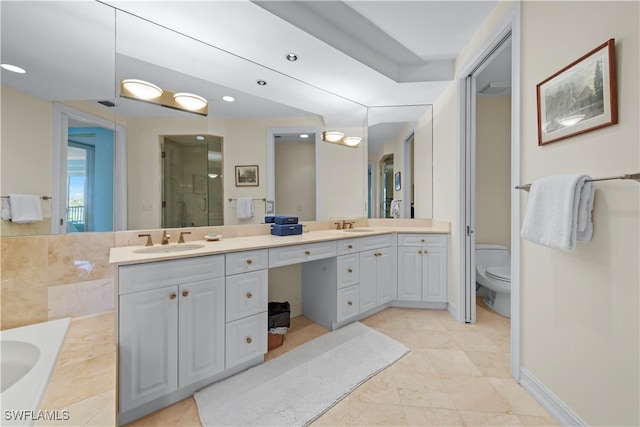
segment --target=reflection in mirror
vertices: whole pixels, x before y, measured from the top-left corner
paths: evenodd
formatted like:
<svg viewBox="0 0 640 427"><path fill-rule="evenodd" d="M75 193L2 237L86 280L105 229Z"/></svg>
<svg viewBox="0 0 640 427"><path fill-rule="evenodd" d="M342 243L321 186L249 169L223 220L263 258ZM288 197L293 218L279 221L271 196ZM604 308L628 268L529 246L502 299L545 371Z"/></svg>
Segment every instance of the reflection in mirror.
<svg viewBox="0 0 640 427"><path fill-rule="evenodd" d="M390 217L390 200L399 200L399 218L433 218L432 195L432 162L433 154L432 105L405 106L369 107L368 112L368 132L367 136L369 157L369 203L372 208L369 212L369 217ZM385 167L393 172L391 179L393 185L385 188ZM398 186L395 185L395 175L399 171L401 179Z"/></svg>
<svg viewBox="0 0 640 427"><path fill-rule="evenodd" d="M390 154L384 156L380 162L380 211L379 218L392 218L391 211L391 206L394 195L394 155Z"/></svg>
<svg viewBox="0 0 640 427"><path fill-rule="evenodd" d="M162 148L162 182L163 186L162 215L162 228L194 227L223 225L222 147L222 137L207 135L172 135L163 137Z"/></svg>

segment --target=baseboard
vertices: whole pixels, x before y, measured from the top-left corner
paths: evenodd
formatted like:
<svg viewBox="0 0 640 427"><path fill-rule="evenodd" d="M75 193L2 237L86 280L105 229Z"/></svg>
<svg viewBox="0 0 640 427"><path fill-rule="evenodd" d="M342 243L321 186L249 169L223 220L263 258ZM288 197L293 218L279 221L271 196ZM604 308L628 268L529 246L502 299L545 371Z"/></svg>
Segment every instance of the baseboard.
<svg viewBox="0 0 640 427"><path fill-rule="evenodd" d="M458 313L456 307L453 303L449 302L448 302L447 306L447 310L454 319L458 320Z"/></svg>
<svg viewBox="0 0 640 427"><path fill-rule="evenodd" d="M520 368L520 385L556 420L562 425L567 426L587 426L587 424L575 414L554 394L547 388L525 368Z"/></svg>

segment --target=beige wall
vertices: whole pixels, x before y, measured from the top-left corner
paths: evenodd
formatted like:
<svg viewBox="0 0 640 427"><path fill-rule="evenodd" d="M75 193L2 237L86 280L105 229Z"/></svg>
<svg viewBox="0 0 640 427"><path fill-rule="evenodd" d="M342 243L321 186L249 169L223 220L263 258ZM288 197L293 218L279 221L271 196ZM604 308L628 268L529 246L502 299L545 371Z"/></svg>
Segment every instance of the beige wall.
<svg viewBox="0 0 640 427"><path fill-rule="evenodd" d="M300 221L314 221L316 217L316 182L315 159L315 142L277 141L275 145L275 198L277 202L275 207L277 215L286 215L297 216Z"/></svg>
<svg viewBox="0 0 640 427"><path fill-rule="evenodd" d="M522 248L522 364L588 425L639 425L639 343L640 185L633 182L614 181L597 183L593 216L594 232L592 241L569 252L563 252L524 242ZM522 6L522 181L528 182L547 175L567 173L588 173L595 177L640 172L639 89L640 15L639 2L525 2ZM543 146L537 147L537 121L535 85L610 38L616 39L619 124ZM524 208L528 200L525 192L521 197Z"/></svg>
<svg viewBox="0 0 640 427"><path fill-rule="evenodd" d="M510 249L511 243L511 165L511 97L478 97L476 105L476 226L476 242L481 243L488 243L499 244Z"/></svg>

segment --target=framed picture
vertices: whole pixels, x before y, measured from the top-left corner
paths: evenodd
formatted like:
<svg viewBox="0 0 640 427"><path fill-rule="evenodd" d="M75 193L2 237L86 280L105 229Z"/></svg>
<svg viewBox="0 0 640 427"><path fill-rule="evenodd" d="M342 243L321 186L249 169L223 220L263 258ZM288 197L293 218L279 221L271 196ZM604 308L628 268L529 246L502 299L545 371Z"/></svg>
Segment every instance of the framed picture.
<svg viewBox="0 0 640 427"><path fill-rule="evenodd" d="M615 39L610 39L537 85L538 141L539 146L603 127L618 123L616 78Z"/></svg>
<svg viewBox="0 0 640 427"><path fill-rule="evenodd" d="M395 179L395 190L397 191L401 190L401 172L396 172L394 177Z"/></svg>
<svg viewBox="0 0 640 427"><path fill-rule="evenodd" d="M198 175L193 175L193 193L196 194L206 194L207 192L207 178L206 176Z"/></svg>
<svg viewBox="0 0 640 427"><path fill-rule="evenodd" d="M259 186L258 165L240 165L235 167L235 183L236 187L255 186Z"/></svg>

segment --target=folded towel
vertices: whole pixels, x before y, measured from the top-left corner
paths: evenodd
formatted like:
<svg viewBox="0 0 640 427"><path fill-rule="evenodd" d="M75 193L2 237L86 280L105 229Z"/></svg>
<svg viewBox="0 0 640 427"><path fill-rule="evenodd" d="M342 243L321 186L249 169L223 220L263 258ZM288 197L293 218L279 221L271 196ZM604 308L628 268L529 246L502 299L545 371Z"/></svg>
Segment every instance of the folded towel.
<svg viewBox="0 0 640 427"><path fill-rule="evenodd" d="M241 197L237 199L237 219L246 219L250 218L254 216L253 199L249 197Z"/></svg>
<svg viewBox="0 0 640 427"><path fill-rule="evenodd" d="M11 220L11 208L9 198L4 198L3 201L0 215L0 219L5 220Z"/></svg>
<svg viewBox="0 0 640 427"><path fill-rule="evenodd" d="M41 203L41 199L38 195L16 194L9 194L9 200L11 208L11 221L17 223L27 223L41 221L43 220L43 216Z"/></svg>
<svg viewBox="0 0 640 427"><path fill-rule="evenodd" d="M400 214L400 200L392 200L391 202L390 209L390 213L393 218L399 218Z"/></svg>
<svg viewBox="0 0 640 427"><path fill-rule="evenodd" d="M534 181L531 187L528 205L521 232L521 238L545 246L566 251L574 249L577 242L585 243L591 240L593 229L591 214L593 209L594 187L593 182L585 182L592 178L587 175L574 174L545 177Z"/></svg>

